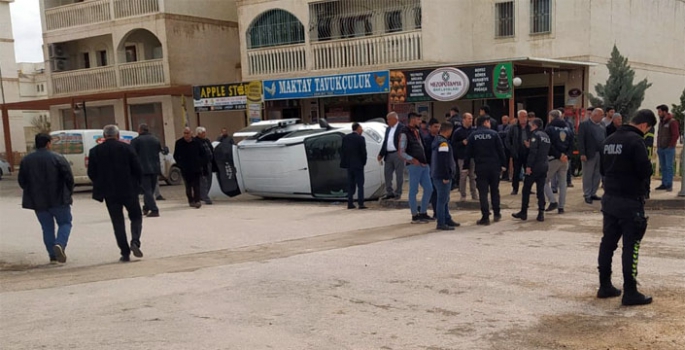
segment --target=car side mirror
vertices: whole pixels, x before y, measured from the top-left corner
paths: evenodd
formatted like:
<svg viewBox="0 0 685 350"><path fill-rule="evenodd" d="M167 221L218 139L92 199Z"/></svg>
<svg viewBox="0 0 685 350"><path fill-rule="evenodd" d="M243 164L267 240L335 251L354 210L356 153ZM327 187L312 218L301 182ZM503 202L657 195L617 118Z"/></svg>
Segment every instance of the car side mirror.
<svg viewBox="0 0 685 350"><path fill-rule="evenodd" d="M169 153L169 148L166 146L164 146L162 150L162 154L164 155L168 155Z"/></svg>

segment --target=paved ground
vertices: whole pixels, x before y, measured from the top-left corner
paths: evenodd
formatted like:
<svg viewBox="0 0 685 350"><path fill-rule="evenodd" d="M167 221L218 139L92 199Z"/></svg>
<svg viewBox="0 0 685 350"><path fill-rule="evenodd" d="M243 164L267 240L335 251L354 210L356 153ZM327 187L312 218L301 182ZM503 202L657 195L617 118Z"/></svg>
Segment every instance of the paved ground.
<svg viewBox="0 0 685 350"><path fill-rule="evenodd" d="M498 349L685 349L685 211L653 211L640 258L640 288L656 298L652 305L636 308L620 307L620 300L595 300L597 246L601 236L599 207L573 204L565 216L549 215L546 223L505 221L486 227L476 227L477 211L458 211L458 218L465 224L455 232L434 232L431 225L409 225L407 211L381 208L376 202L370 211L348 211L341 204L285 201L267 201L247 196L219 201L196 211L185 206L180 187L161 187L168 200L161 203L162 217L144 220L143 247L145 258L128 264L116 263L118 253L104 205L91 200L87 191L77 194L73 208L75 221L65 266L47 266L38 224L32 212L20 209L19 191L11 178L0 181L0 335L4 349ZM616 259L615 271L620 271L620 262ZM505 218L514 210L504 210Z"/></svg>

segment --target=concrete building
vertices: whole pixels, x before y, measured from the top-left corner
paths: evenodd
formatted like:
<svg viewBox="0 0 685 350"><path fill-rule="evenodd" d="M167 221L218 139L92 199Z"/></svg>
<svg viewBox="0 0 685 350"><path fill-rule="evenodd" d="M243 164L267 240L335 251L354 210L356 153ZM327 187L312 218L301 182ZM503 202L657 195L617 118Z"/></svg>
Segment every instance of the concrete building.
<svg viewBox="0 0 685 350"><path fill-rule="evenodd" d="M210 133L218 133L221 127L228 126L235 130L245 124L244 113L221 112L200 116L192 113L192 85L219 83L241 80L237 15L234 0L40 0L41 19L43 30L47 88L53 129L83 129L102 128L105 124L117 123L122 129L135 130L140 123L147 123L153 132L167 145L173 148L173 141L181 135L184 117L184 100L188 107L188 121L191 127L200 123L208 127Z"/></svg>
<svg viewBox="0 0 685 350"><path fill-rule="evenodd" d="M28 101L43 100L48 98L47 85L47 80L45 72L45 66L43 62L35 63L21 62L17 64L18 68L19 88L19 101ZM46 131L51 128L49 110L21 110L24 127L24 136L26 151L32 151L35 147L34 136L41 131Z"/></svg>
<svg viewBox="0 0 685 350"><path fill-rule="evenodd" d="M440 118L455 104L463 111L477 111L478 107L487 103L497 118L521 108L535 111L541 117L551 108L566 107L567 113L579 117L588 105L587 92L594 93L595 84L606 82L608 71L605 65L615 43L635 71L635 83L646 77L653 85L647 92L642 107L654 109L658 104L677 102L685 84L685 0L602 1L580 0L330 0L238 0L238 8L243 80L273 80L273 87L279 90L279 83L287 90L290 80L332 75L390 70L391 85L384 93L356 95L343 93L333 97L318 97L314 94L292 94L303 98L269 100L271 82L264 81L267 118L300 117L306 120L322 115L339 120L362 120L384 116L389 108L405 113L413 109ZM443 67L455 67L466 73L472 89L459 100L445 101L426 97L422 87L429 71ZM502 88L508 94L473 93L474 84L477 92ZM522 84L516 88L511 86L513 76L521 78Z"/></svg>
<svg viewBox="0 0 685 350"><path fill-rule="evenodd" d="M12 24L10 14L10 4L15 0L0 0L0 104L20 101L18 72L15 55L14 41L12 31ZM1 125L3 131L0 135L0 153L4 154L6 150L4 132L5 127L11 129L12 149L17 152L25 152L24 129L24 124L21 111L10 111L8 122Z"/></svg>

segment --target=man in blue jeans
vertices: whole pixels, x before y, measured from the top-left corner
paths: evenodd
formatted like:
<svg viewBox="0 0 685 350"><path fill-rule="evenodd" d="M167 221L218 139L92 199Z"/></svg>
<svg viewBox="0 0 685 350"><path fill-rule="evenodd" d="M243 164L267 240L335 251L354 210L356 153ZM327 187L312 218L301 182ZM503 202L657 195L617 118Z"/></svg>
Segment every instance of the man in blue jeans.
<svg viewBox="0 0 685 350"><path fill-rule="evenodd" d="M51 136L46 134L37 134L35 138L36 151L24 157L21 162L18 178L19 185L23 189L22 208L34 210L42 228L44 243L51 263L66 263L65 251L72 226L72 217L70 209L74 185L73 175L69 164L64 157L51 151ZM55 221L59 227L55 236Z"/></svg>
<svg viewBox="0 0 685 350"><path fill-rule="evenodd" d="M680 136L679 125L678 121L669 112L668 106L660 104L657 108L660 121L659 124L657 138L657 152L659 160L659 164L662 174L662 184L654 190L664 190L668 192L672 191L674 173L675 153L675 147Z"/></svg>
<svg viewBox="0 0 685 350"><path fill-rule="evenodd" d="M431 175L434 187L437 193L437 203L435 209L437 220L437 230L453 230L461 224L453 221L449 211L449 204L451 185L452 179L456 172L456 164L449 138L452 136L453 124L449 122L443 122L440 126L440 130L432 144L431 161Z"/></svg>
<svg viewBox="0 0 685 350"><path fill-rule="evenodd" d="M401 132L399 142L399 148L398 152L403 160L408 164L407 168L409 175L409 197L408 199L412 216L412 224L428 223L434 219L427 215L427 210L431 195L433 191L430 175L430 168L419 129L421 120L421 116L413 112L409 114L409 125ZM423 192L420 209L423 211L419 213L418 202L417 204L418 185L421 185Z"/></svg>

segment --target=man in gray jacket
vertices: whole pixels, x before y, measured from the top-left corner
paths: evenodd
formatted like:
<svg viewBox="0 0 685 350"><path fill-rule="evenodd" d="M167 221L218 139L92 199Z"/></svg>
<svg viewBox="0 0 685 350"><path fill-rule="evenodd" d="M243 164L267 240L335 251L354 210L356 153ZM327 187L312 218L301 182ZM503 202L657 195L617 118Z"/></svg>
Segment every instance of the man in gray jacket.
<svg viewBox="0 0 685 350"><path fill-rule="evenodd" d="M138 130L139 136L132 140L131 144L139 158L143 174L142 179L142 186L144 198L143 215L150 217L159 217L159 210L156 203L154 193L158 185L158 178L161 171L159 154L162 150L161 144L157 137L149 133L149 128L147 124L141 124Z"/></svg>
<svg viewBox="0 0 685 350"><path fill-rule="evenodd" d="M600 108L595 108L592 112L590 118L580 124L578 132L578 147L582 164L582 177L584 198L587 204L592 204L593 200L602 200L596 195L599 188L601 177L599 170L599 154L601 150L603 141L606 137L606 130L602 122L604 111Z"/></svg>

